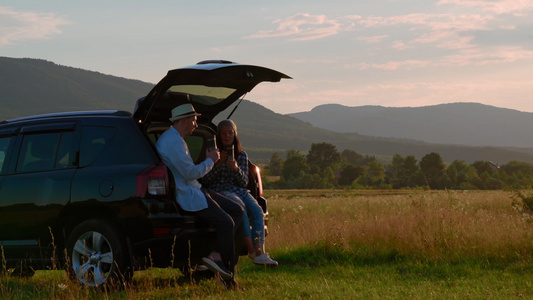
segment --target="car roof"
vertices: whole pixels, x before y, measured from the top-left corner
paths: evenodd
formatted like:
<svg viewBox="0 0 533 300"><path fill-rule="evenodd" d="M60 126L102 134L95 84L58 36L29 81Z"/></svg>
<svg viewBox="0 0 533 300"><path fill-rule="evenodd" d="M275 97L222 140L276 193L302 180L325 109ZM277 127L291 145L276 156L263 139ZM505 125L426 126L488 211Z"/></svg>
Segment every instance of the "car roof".
<svg viewBox="0 0 533 300"><path fill-rule="evenodd" d="M38 120L43 119L51 119L67 117L93 116L129 116L133 115L129 112L117 110L95 110L91 111L80 111L64 112L54 113L35 115L6 120L0 122L0 125L5 124L11 124L26 121Z"/></svg>
<svg viewBox="0 0 533 300"><path fill-rule="evenodd" d="M167 75L144 97L138 100L132 117L147 126L151 123L170 123L171 110L180 104L191 103L197 112L203 115L199 117L199 123L209 124L215 116L250 91L258 84L265 81L272 82L278 82L282 79L292 79L286 74L267 68L258 66L242 64L221 60L210 60L199 62L198 64L168 71Z"/></svg>

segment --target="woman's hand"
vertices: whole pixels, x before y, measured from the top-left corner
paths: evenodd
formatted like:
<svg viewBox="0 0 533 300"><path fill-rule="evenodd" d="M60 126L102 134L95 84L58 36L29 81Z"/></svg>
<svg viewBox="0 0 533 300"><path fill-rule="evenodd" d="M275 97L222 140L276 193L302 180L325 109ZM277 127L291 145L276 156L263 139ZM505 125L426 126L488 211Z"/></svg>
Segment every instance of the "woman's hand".
<svg viewBox="0 0 533 300"><path fill-rule="evenodd" d="M226 163L226 167L233 170L236 174L237 173L239 168L238 169L238 165L236 161L234 160L227 160Z"/></svg>
<svg viewBox="0 0 533 300"><path fill-rule="evenodd" d="M226 150L222 150L221 152L220 150L220 157L218 161L217 160L216 165L220 167L221 166L225 164L226 168L233 170L236 174L238 172L239 168L237 162L237 161L228 159L228 153Z"/></svg>

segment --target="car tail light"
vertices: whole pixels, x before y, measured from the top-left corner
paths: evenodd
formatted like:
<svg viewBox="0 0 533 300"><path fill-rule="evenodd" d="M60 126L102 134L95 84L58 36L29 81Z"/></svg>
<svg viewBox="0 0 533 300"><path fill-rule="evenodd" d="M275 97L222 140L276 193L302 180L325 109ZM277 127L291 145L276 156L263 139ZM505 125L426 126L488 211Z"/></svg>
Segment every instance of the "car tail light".
<svg viewBox="0 0 533 300"><path fill-rule="evenodd" d="M172 228L169 228L165 227L163 228L154 228L153 230L153 234L156 236L170 235L172 232Z"/></svg>
<svg viewBox="0 0 533 300"><path fill-rule="evenodd" d="M257 177L258 195L260 197L264 196L263 195L263 191L261 175L260 168L257 166L255 166L256 170Z"/></svg>
<svg viewBox="0 0 533 300"><path fill-rule="evenodd" d="M159 165L152 165L143 170L137 177L137 197L144 198L152 196L158 196L167 195L169 190L169 180L167 166L163 164Z"/></svg>

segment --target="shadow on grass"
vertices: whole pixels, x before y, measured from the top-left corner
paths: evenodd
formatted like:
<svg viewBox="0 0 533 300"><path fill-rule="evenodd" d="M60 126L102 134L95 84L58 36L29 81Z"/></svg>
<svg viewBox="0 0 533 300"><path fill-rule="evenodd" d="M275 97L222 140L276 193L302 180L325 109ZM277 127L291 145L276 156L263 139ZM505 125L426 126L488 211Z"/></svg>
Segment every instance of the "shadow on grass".
<svg viewBox="0 0 533 300"><path fill-rule="evenodd" d="M199 284L200 282L213 279L213 274L209 271L201 271L195 272L191 274L185 275L178 271L174 269L160 269L159 272L153 272L147 271L150 273L147 275L141 275L134 278L133 282L133 286L141 286L147 282L155 288L161 288L178 286L191 285Z"/></svg>
<svg viewBox="0 0 533 300"><path fill-rule="evenodd" d="M293 266L299 266L320 267L335 264L348 264L358 266L372 266L386 264L396 263L404 261L409 258L401 256L397 251L392 251L384 253L373 253L366 255L362 255L355 252L340 247L328 245L324 243L320 243L312 246L301 247L286 253L277 254L276 258L282 265Z"/></svg>
<svg viewBox="0 0 533 300"><path fill-rule="evenodd" d="M533 264L526 260L503 260L499 257L489 258L471 257L460 259L448 259L432 260L421 257L400 255L397 251L381 252L357 249L352 250L320 243L313 246L301 247L285 253L277 253L276 258L285 272L304 272L309 269L326 268L330 266L348 266L352 268L361 268L378 269L389 268L398 280L423 280L436 281L475 276L476 272L489 271L504 271L519 275L533 274Z"/></svg>

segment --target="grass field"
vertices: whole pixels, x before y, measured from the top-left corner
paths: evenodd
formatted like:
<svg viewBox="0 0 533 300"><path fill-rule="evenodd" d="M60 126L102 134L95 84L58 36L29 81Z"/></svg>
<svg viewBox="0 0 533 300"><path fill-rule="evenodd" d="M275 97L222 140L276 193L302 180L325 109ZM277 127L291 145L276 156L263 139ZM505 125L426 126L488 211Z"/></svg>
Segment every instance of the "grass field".
<svg viewBox="0 0 533 300"><path fill-rule="evenodd" d="M111 291L82 288L68 280L64 271L38 271L32 278L0 277L0 296L4 299L164 299L181 298L204 299L465 299L486 299L533 298L533 222L531 212L521 206L521 199L515 193L500 191L363 191L303 190L279 191L268 190L265 195L269 202L270 220L267 249L280 264L276 269L266 269L253 265L248 258L242 257L238 267L237 279L244 291L225 292L215 280L190 281L177 270L167 269L154 269L135 273L133 284L120 291Z"/></svg>

